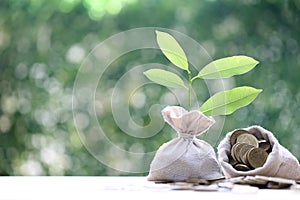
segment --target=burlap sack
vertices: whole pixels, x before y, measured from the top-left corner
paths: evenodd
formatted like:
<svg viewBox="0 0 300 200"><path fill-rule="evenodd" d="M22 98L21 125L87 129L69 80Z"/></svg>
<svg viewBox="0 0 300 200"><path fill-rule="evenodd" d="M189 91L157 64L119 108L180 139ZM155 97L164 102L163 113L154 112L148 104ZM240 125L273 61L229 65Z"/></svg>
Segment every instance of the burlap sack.
<svg viewBox="0 0 300 200"><path fill-rule="evenodd" d="M259 136L263 137L262 139L268 140L272 146L272 150L263 166L252 170L246 171L238 171L231 166L228 162L229 160L228 156L230 153L230 149L231 147L229 139L233 131L228 133L225 138L221 141L218 147L218 158L225 176L226 178L230 178L239 176L256 175L260 175L274 177L288 178L289 179L300 180L300 166L298 161L295 156L284 147L282 146L271 132L259 126L252 126L244 129L251 133L259 137Z"/></svg>
<svg viewBox="0 0 300 200"><path fill-rule="evenodd" d="M179 137L172 140L162 145L158 150L150 166L150 171L147 179L151 181L183 181L189 178L195 178L210 179L222 177L221 169L212 146L205 142L196 138L195 136L200 134L209 129L211 125L215 122L213 118L208 118L199 111L194 111L188 112L181 107L175 106L167 106L162 112L165 121L177 131Z"/></svg>

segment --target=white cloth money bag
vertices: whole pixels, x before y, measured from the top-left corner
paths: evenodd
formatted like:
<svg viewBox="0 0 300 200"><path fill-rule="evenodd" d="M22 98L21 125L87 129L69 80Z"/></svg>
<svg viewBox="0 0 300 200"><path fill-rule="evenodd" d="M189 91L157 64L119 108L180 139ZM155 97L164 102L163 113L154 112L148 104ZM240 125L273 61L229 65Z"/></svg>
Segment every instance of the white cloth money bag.
<svg viewBox="0 0 300 200"><path fill-rule="evenodd" d="M260 126L252 126L243 129L253 134L257 135L270 142L272 149L265 163L262 167L247 171L239 171L233 168L231 164L229 164L229 156L231 147L230 142L230 136L234 131L227 133L224 139L220 143L218 147L218 158L225 176L226 178L230 178L240 176L251 176L260 175L274 177L278 177L297 180L300 181L300 166L298 161L296 157L287 149L281 145L272 132L269 131Z"/></svg>
<svg viewBox="0 0 300 200"><path fill-rule="evenodd" d="M150 181L183 181L189 178L214 179L222 177L220 166L216 158L216 155L212 146L205 141L197 139L195 136L203 133L209 129L215 122L212 117L207 117L202 113L196 110L188 112L184 108L177 106L168 106L162 110L162 114L165 121L178 133L178 137L162 145L158 150L150 166L150 170L147 179Z"/></svg>

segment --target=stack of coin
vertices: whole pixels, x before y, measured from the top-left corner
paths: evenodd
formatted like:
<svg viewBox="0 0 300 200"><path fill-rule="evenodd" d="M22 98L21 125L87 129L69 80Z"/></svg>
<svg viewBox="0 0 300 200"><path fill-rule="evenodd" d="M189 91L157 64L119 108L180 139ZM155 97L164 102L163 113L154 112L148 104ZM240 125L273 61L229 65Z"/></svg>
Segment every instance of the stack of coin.
<svg viewBox="0 0 300 200"><path fill-rule="evenodd" d="M245 130L237 130L232 133L232 134L230 138L231 150L229 157L229 162L236 170L241 171L246 171L254 169L263 166L271 150L271 144L266 140L259 138Z"/></svg>

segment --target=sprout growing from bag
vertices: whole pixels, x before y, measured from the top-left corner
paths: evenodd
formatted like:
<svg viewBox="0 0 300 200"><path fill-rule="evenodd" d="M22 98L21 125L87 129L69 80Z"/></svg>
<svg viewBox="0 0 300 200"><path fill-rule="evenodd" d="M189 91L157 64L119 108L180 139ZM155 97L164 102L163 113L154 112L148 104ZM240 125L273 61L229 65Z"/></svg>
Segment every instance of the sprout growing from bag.
<svg viewBox="0 0 300 200"><path fill-rule="evenodd" d="M230 90L222 91L215 94L202 104L199 110L190 111L191 107L191 91L193 81L197 79L213 79L226 78L245 73L254 68L259 63L255 59L245 56L235 56L219 59L212 62L202 68L197 75L192 76L185 53L177 41L168 33L156 31L158 46L166 57L177 67L183 70L187 73L188 81L187 86L184 82L177 74L161 69L151 69L145 72L145 76L154 82L167 87L187 89L187 110L178 106L168 106L162 110L162 114L166 122L177 132L179 137L172 140L162 145L158 150L151 164L148 180L157 181L181 181L190 178L213 179L222 177L221 169L212 146L204 141L196 138L196 136L201 134L208 130L215 122L212 116L221 115L227 115L231 114L238 109L251 103L262 90L247 86L237 87Z"/></svg>

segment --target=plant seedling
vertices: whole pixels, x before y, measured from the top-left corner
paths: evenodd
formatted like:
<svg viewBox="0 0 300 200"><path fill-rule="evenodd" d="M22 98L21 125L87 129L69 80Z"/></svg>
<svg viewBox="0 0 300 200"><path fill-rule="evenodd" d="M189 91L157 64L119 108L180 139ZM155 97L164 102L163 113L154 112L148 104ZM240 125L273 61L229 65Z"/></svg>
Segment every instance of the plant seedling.
<svg viewBox="0 0 300 200"><path fill-rule="evenodd" d="M167 87L187 89L188 101L188 109L190 112L191 104L191 92L192 84L195 79L211 79L228 78L237 75L243 74L253 69L259 62L250 57L242 55L222 58L214 61L204 66L193 78L190 70L187 58L184 51L176 40L169 34L164 32L156 31L157 42L160 49L170 62L187 73L188 80L188 84L187 86L179 76L172 72L160 69L151 69L144 72L144 75L149 79L154 82ZM249 105L263 90L247 86L243 86L241 87L237 87L232 89L219 92L215 94L202 104L199 110L207 116L224 115L228 115L240 108Z"/></svg>

